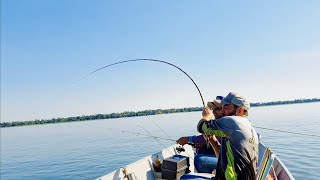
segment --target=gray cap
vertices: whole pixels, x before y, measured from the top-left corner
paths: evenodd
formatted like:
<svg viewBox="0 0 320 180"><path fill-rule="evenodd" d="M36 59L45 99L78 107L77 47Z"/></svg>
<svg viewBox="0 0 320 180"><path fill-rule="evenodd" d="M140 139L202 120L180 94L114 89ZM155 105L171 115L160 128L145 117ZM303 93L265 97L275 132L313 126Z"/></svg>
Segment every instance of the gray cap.
<svg viewBox="0 0 320 180"><path fill-rule="evenodd" d="M221 100L223 101L221 101L223 105L228 104L233 104L238 106L242 106L243 107L247 110L250 108L250 104L248 100L244 97L240 95L239 94L234 92L230 92L226 97Z"/></svg>

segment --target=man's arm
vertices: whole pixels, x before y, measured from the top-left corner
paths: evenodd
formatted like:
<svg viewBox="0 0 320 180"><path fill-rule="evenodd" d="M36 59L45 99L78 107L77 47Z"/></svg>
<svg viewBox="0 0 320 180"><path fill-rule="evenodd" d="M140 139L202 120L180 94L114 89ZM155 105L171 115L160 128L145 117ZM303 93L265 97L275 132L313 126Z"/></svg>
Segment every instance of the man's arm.
<svg viewBox="0 0 320 180"><path fill-rule="evenodd" d="M220 144L218 140L215 136L207 136L208 140L212 147L214 151L217 158L219 157L220 149Z"/></svg>
<svg viewBox="0 0 320 180"><path fill-rule="evenodd" d="M230 117L224 117L214 120L210 120L211 116L212 118L212 113L208 108L204 108L203 112L202 113L203 117L199 122L197 126L197 128L198 132L203 133L201 134L220 136L218 137L227 137L227 132L232 131L232 128L234 123Z"/></svg>
<svg viewBox="0 0 320 180"><path fill-rule="evenodd" d="M206 108L203 109L202 114L203 117L199 122L197 126L198 133L199 132L203 134L205 133L202 131L202 125L206 122L210 121L210 120L213 116L213 114L210 109L206 107Z"/></svg>
<svg viewBox="0 0 320 180"><path fill-rule="evenodd" d="M202 134L201 135L191 136L182 137L177 140L177 143L181 145L184 145L189 143L192 144L199 144L201 145L206 144L206 140L204 138Z"/></svg>

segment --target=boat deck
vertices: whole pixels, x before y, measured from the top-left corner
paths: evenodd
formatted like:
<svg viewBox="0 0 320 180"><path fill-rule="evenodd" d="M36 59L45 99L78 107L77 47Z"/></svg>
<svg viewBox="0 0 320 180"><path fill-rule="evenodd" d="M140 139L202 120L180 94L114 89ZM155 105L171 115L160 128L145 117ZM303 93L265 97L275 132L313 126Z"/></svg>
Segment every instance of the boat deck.
<svg viewBox="0 0 320 180"><path fill-rule="evenodd" d="M185 152L179 152L177 147L181 147L178 145L173 145L173 146L166 148L159 152L155 154L146 157L133 163L121 168L102 177L98 178L98 180L120 180L127 179L132 180L136 179L143 180L162 180L162 172L156 172L152 164L158 158L162 159L162 160L177 154L189 157L190 161L190 165L189 169L191 174L195 174L200 175L204 177L213 177L215 174L197 173L194 167L194 163L192 163L194 158L194 150L192 146L188 145L184 145ZM276 180L280 179L289 180L294 180L292 175L278 157L268 148L264 145L260 143L259 146L259 152L258 169L257 180L273 179Z"/></svg>

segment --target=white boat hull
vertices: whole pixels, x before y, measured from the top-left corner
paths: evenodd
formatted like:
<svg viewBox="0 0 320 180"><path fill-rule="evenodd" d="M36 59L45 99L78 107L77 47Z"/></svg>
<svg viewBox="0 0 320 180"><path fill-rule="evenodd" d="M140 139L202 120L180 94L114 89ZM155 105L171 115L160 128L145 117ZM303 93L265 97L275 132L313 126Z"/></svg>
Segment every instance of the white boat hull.
<svg viewBox="0 0 320 180"><path fill-rule="evenodd" d="M189 170L190 168L191 173L196 173L193 162L194 156L194 149L188 145L184 145L185 151L180 153L176 150L177 144L172 146L164 149L156 154L150 155L144 158L117 170L97 179L100 180L119 180L128 179L151 180L158 180L162 179L161 172L155 172L152 164L157 157L164 159L177 154L188 156L190 159L190 165ZM261 173L260 179L266 179L266 176L270 176L268 172L274 172L274 176L277 176L277 180L294 180L294 179L290 172L276 155L270 151L271 152L270 157L264 161L264 156L266 153L266 148L263 144L259 144L259 162L258 160L259 168L258 172L262 172ZM209 174L199 173L203 176L211 177L215 175ZM266 169L267 172L263 174L262 169ZM266 168L260 168L265 164ZM259 175L257 175L258 180Z"/></svg>

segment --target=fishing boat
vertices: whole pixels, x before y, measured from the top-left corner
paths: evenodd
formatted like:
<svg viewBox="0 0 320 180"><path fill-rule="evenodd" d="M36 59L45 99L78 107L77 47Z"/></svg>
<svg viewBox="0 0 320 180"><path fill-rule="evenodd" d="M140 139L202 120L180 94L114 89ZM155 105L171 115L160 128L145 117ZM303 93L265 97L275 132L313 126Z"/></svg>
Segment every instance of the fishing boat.
<svg viewBox="0 0 320 180"><path fill-rule="evenodd" d="M205 177L210 178L215 176L214 172L209 174L203 173L197 173L193 163L195 154L195 149L189 145L179 146L181 145L173 145L159 152L144 158L99 178L98 180L147 180L176 179L178 179L185 174L193 174ZM260 143L259 147L258 170L256 174L256 179L259 180L271 179L282 180L293 180L294 178L285 166L275 154L271 150L271 149ZM96 70L88 74L86 77L101 70L115 65L132 62L144 61L160 63L172 66L184 73L192 82L197 89L201 98L203 107L206 107L200 90L194 80L183 70L179 67L171 63L165 61L154 59L133 59L131 60L122 61L107 65ZM221 100L221 96L217 96L217 99Z"/></svg>
<svg viewBox="0 0 320 180"><path fill-rule="evenodd" d="M98 178L97 180L152 180L173 179L177 179L184 174L193 174L195 175L209 178L214 177L214 173L210 174L204 173L197 173L195 169L193 161L195 153L194 148L189 145L184 145L183 147L179 145L173 145L157 153L148 156L144 158L126 166L112 172L108 174ZM295 180L290 172L275 153L268 147L261 143L259 145L259 155L256 179L259 180L271 179L278 180ZM187 159L188 167L181 170L173 171L174 175L172 177L172 171L164 171L163 166L165 165L164 162L177 162L182 159ZM155 168L156 162L160 160L162 161L162 171Z"/></svg>

